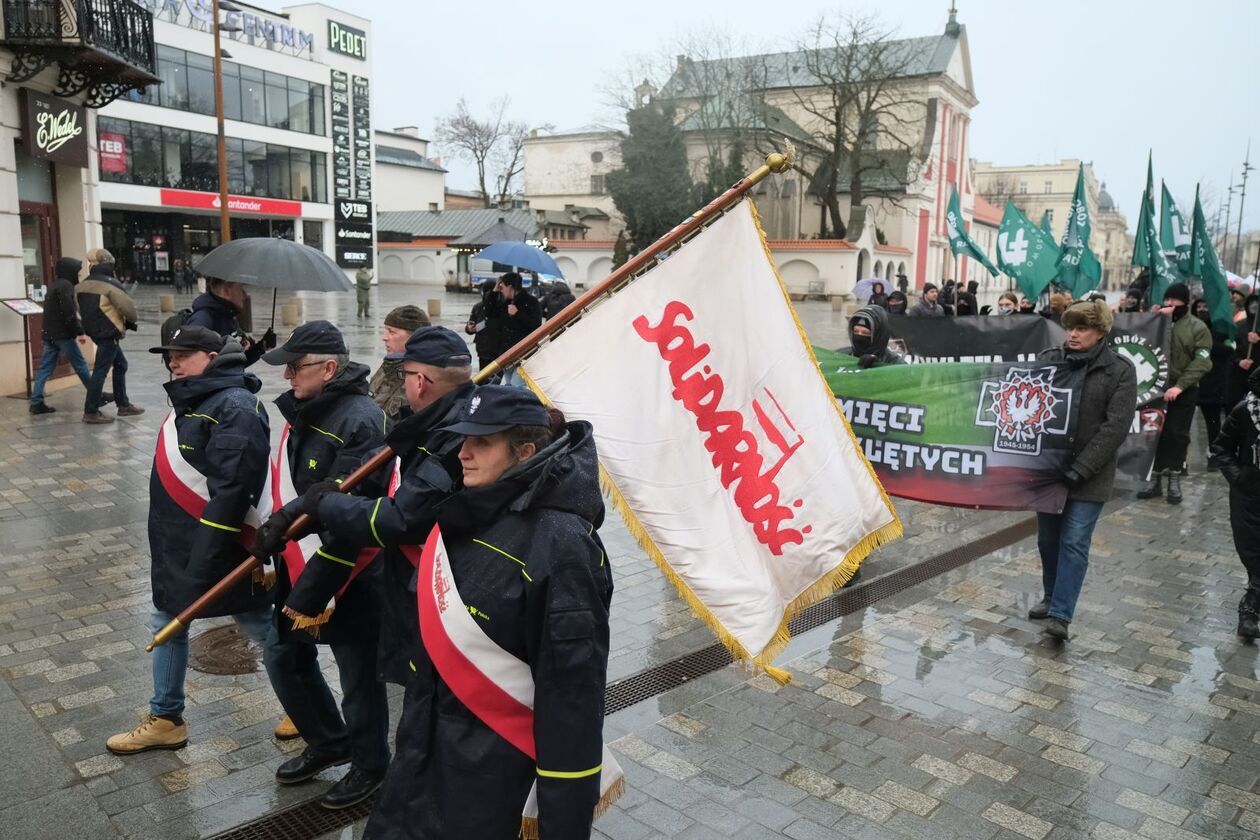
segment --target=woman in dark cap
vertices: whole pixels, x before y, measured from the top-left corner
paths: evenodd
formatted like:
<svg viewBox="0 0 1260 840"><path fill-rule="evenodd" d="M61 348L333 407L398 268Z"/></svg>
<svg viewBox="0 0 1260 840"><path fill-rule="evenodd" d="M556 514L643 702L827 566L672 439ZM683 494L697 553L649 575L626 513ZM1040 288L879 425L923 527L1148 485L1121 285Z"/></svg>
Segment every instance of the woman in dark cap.
<svg viewBox="0 0 1260 840"><path fill-rule="evenodd" d="M593 819L620 791L619 769L601 740L609 637L608 614L613 584L609 563L596 530L603 518L595 445L588 422L565 423L559 411L548 411L528 389L482 385L446 429L466 436L459 456L463 472L455 493L437 508L437 524L423 550L405 549L415 561L422 644L407 691L397 736L397 750L365 833L374 840L424 838L589 837Z"/></svg>
<svg viewBox="0 0 1260 840"><path fill-rule="evenodd" d="M374 399L392 422L409 412L404 383L398 372L401 362L386 358L374 373L369 384L369 389ZM385 318L382 333L382 341L388 354L402 353L408 339L416 329L430 325L430 319L418 306L404 305L391 310Z"/></svg>

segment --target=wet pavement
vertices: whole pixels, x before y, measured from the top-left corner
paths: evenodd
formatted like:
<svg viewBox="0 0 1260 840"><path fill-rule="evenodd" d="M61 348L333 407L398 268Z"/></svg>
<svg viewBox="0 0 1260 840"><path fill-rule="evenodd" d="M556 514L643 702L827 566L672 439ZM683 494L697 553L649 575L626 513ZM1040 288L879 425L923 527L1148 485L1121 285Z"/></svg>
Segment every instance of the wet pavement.
<svg viewBox="0 0 1260 840"><path fill-rule="evenodd" d="M1095 537L1094 560L1068 646L1052 646L1023 615L1040 587L1034 542L1026 539L796 638L779 662L794 674L789 687L729 667L611 716L605 733L629 774L627 795L597 825L596 836L610 838L1099 838L1103 840L1253 837L1260 833L1260 682L1255 646L1240 645L1231 630L1244 575L1230 545L1223 481L1196 473L1186 480L1185 504L1122 501L1109 505ZM83 390L76 384L48 397L59 413L32 418L21 400L0 399L0 721L6 735L0 767L0 823L5 837L205 837L319 795L342 771L328 771L312 784L283 789L274 783L274 768L302 743L277 744L270 735L281 711L262 674L188 676L189 747L121 759L105 752L104 738L134 725L149 697L147 483L156 431L165 412L161 364L143 351L157 336L157 294L139 292L143 328L128 339L131 399L149 412L99 428L79 423ZM609 678L618 679L713 642L613 515L602 531L616 574ZM878 552L865 564L863 584L1020 521L1027 515L953 510L897 501L908 536ZM384 286L375 292L373 320L355 321L352 296L302 295L306 318L328 317L342 326L354 356L375 366L381 353L376 324L390 306L441 298L444 323L459 328L474 299L429 287ZM843 343L843 319L826 304L802 303L799 314L814 341L831 347ZM280 372L260 365L265 400L282 392ZM357 825L327 837L359 836Z"/></svg>

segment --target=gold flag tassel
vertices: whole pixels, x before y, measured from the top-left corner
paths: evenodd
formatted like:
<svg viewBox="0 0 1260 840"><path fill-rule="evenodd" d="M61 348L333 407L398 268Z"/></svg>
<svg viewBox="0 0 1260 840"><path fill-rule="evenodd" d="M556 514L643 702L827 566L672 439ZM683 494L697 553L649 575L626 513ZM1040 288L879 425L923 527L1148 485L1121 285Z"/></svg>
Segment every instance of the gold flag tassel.
<svg viewBox="0 0 1260 840"><path fill-rule="evenodd" d="M329 607L318 615L313 617L302 614L288 606L282 607L282 613L292 620L292 629L305 631L317 640L319 637L320 627L329 621L334 611L334 607Z"/></svg>
<svg viewBox="0 0 1260 840"><path fill-rule="evenodd" d="M624 774L616 779L602 795L596 804L593 814L593 820L597 820L625 793L625 778ZM521 840L540 840L538 819L534 817L522 816L520 835Z"/></svg>

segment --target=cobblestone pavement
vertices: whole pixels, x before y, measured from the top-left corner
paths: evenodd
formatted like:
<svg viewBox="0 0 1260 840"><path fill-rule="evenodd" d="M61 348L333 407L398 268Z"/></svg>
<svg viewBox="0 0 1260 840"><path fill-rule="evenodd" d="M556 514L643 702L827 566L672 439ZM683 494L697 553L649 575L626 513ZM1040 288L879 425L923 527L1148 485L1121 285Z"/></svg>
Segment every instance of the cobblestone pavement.
<svg viewBox="0 0 1260 840"><path fill-rule="evenodd" d="M731 667L609 717L607 734L630 776L628 794L596 827L605 838L820 837L1234 838L1260 833L1260 695L1255 648L1238 645L1231 631L1243 575L1230 545L1222 485L1215 477L1191 476L1181 508L1159 502L1110 505L1095 539L1095 559L1069 645L1052 648L1023 616L1040 583L1034 545L1029 539L796 638L782 659L794 676L786 688ZM0 751L0 824L10 837L200 837L320 794L338 770L311 785L279 789L273 770L301 741L280 745L270 737L280 709L261 672L231 678L189 672L188 748L121 759L104 751L104 737L133 725L150 693L148 638L147 478L156 431L164 413L163 370L144 350L157 335L157 294L145 289L138 296L145 327L128 341L132 399L149 413L100 428L79 423L82 390L76 385L48 397L58 414L31 418L20 400L0 400L0 716L6 738ZM621 677L713 642L613 516L603 530L616 577L610 677ZM873 556L865 566L868 580L1017 522L1025 515L970 512L897 502L908 536ZM352 297L304 295L305 318L328 317L341 325L357 358L378 361L377 319L392 305L441 298L445 324L460 325L473 300L434 288L379 288L371 322L352 319ZM802 319L817 344L841 345L844 321L823 304L801 304ZM264 397L274 398L284 387L278 372L263 366ZM359 836L357 826L329 837Z"/></svg>

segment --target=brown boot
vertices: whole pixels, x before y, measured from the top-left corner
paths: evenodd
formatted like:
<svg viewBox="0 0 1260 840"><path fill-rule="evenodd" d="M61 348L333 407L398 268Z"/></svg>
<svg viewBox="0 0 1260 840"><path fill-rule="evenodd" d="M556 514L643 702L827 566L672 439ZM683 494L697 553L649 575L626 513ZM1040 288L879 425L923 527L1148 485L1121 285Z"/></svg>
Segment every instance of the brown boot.
<svg viewBox="0 0 1260 840"><path fill-rule="evenodd" d="M88 424L108 424L114 422L114 418L97 411L93 413L84 413L82 420Z"/></svg>
<svg viewBox="0 0 1260 840"><path fill-rule="evenodd" d="M276 727L273 734L276 740L281 741L291 740L300 737L300 733L291 718L286 714L282 718Z"/></svg>
<svg viewBox="0 0 1260 840"><path fill-rule="evenodd" d="M121 417L132 416L138 416L146 413L144 408L131 404L127 405L118 407L117 411L117 415Z"/></svg>
<svg viewBox="0 0 1260 840"><path fill-rule="evenodd" d="M174 750L184 747L187 743L187 725L182 722L177 724L167 719L149 714L142 723L130 732L118 734L109 738L106 745L109 752L120 755L128 755L156 749Z"/></svg>

